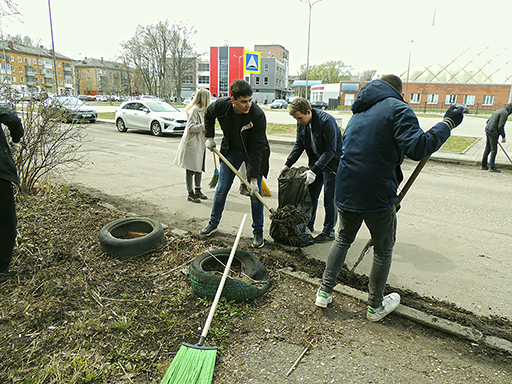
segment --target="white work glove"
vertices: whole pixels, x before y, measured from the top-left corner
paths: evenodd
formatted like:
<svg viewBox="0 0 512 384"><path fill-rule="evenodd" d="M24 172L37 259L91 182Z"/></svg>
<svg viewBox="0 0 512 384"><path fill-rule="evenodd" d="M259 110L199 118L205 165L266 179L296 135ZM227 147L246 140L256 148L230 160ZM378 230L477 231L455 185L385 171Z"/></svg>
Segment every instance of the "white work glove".
<svg viewBox="0 0 512 384"><path fill-rule="evenodd" d="M259 188L257 180L252 180L251 183L252 192L250 193L254 195L255 192L259 192Z"/></svg>
<svg viewBox="0 0 512 384"><path fill-rule="evenodd" d="M13 156L19 151L20 147L20 142L16 143L11 140L8 144L9 148L10 151L12 156Z"/></svg>
<svg viewBox="0 0 512 384"><path fill-rule="evenodd" d="M299 176L304 177L305 177L305 184L308 185L312 184L315 180L316 179L316 175L313 171L309 170L306 171Z"/></svg>
<svg viewBox="0 0 512 384"><path fill-rule="evenodd" d="M216 146L216 143L214 139L215 138L208 138L205 143L206 148L213 152L213 148L217 147Z"/></svg>

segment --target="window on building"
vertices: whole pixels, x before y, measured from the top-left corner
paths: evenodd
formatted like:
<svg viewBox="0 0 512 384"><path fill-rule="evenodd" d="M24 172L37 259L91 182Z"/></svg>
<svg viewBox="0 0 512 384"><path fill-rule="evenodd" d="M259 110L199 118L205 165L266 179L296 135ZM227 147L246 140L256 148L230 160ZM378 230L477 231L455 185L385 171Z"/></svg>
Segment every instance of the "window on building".
<svg viewBox="0 0 512 384"><path fill-rule="evenodd" d="M44 69L40 69L40 75L43 75L44 73Z"/></svg>
<svg viewBox="0 0 512 384"><path fill-rule="evenodd" d="M39 65L43 65L43 60L41 59L39 59L38 62Z"/></svg>
<svg viewBox="0 0 512 384"><path fill-rule="evenodd" d="M263 81L263 85L268 86L269 82L269 80L268 76L265 76Z"/></svg>
<svg viewBox="0 0 512 384"><path fill-rule="evenodd" d="M43 84L44 84L45 80L44 79L40 79L40 83Z"/></svg>
<svg viewBox="0 0 512 384"><path fill-rule="evenodd" d="M89 73L89 69L86 69L86 73Z"/></svg>
<svg viewBox="0 0 512 384"><path fill-rule="evenodd" d="M464 103L469 106L470 105L474 105L475 103L475 95L465 95L464 98Z"/></svg>
<svg viewBox="0 0 512 384"><path fill-rule="evenodd" d="M266 62L264 65L264 72L268 72L269 70L269 66Z"/></svg>
<svg viewBox="0 0 512 384"><path fill-rule="evenodd" d="M13 75L12 80L13 82L17 82L17 78L14 76Z"/></svg>
<svg viewBox="0 0 512 384"><path fill-rule="evenodd" d="M23 67L19 67L19 69L18 67L19 73L23 73Z"/></svg>
<svg viewBox="0 0 512 384"><path fill-rule="evenodd" d="M453 94L447 94L445 100L445 104L447 104L447 105L456 103L456 101L457 95Z"/></svg>
<svg viewBox="0 0 512 384"><path fill-rule="evenodd" d="M22 63L23 61L21 56L17 56L18 63Z"/></svg>
<svg viewBox="0 0 512 384"><path fill-rule="evenodd" d="M59 77L62 77L62 72L59 71L58 74Z"/></svg>
<svg viewBox="0 0 512 384"><path fill-rule="evenodd" d="M11 66L11 72L13 72L13 74L16 70L17 69L13 66Z"/></svg>
<svg viewBox="0 0 512 384"><path fill-rule="evenodd" d="M184 84L189 84L187 85L193 84L193 77L192 75L188 75L184 77Z"/></svg>
<svg viewBox="0 0 512 384"><path fill-rule="evenodd" d="M427 99L427 104L438 104L439 95L437 94L428 94Z"/></svg>
<svg viewBox="0 0 512 384"><path fill-rule="evenodd" d="M24 60L26 64L30 64L31 63L30 58L25 58Z"/></svg>
<svg viewBox="0 0 512 384"><path fill-rule="evenodd" d="M260 85L260 78L261 77L257 76L255 78L255 85Z"/></svg>
<svg viewBox="0 0 512 384"><path fill-rule="evenodd" d="M20 83L24 83L24 77L20 77Z"/></svg>
<svg viewBox="0 0 512 384"><path fill-rule="evenodd" d="M410 103L415 104L416 104L420 103L421 99L421 94L417 93L412 93L410 97Z"/></svg>
<svg viewBox="0 0 512 384"><path fill-rule="evenodd" d="M198 66L198 71L201 72L208 72L210 69L209 63L199 63Z"/></svg>
<svg viewBox="0 0 512 384"><path fill-rule="evenodd" d="M63 81L61 80L59 80L59 84L62 86L63 85Z"/></svg>
<svg viewBox="0 0 512 384"><path fill-rule="evenodd" d="M88 75L86 78L87 81L90 81L90 77Z"/></svg>
<svg viewBox="0 0 512 384"><path fill-rule="evenodd" d="M37 59L35 58L33 58L33 64L36 65L37 65Z"/></svg>
<svg viewBox="0 0 512 384"><path fill-rule="evenodd" d="M209 76L199 76L198 82L200 83L198 84L209 84Z"/></svg>
<svg viewBox="0 0 512 384"><path fill-rule="evenodd" d="M10 57L10 61L13 62L15 61L14 57L12 54Z"/></svg>
<svg viewBox="0 0 512 384"><path fill-rule="evenodd" d="M485 106L492 106L494 102L494 96L490 95L484 95L483 98L482 105Z"/></svg>
<svg viewBox="0 0 512 384"><path fill-rule="evenodd" d="M61 62L58 62L58 68L61 68Z"/></svg>

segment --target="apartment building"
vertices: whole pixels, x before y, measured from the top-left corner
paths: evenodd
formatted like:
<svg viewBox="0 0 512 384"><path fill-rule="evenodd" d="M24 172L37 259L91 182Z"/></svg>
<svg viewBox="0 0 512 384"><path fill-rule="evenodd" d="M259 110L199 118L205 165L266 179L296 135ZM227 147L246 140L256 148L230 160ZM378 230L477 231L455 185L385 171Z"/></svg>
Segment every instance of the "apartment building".
<svg viewBox="0 0 512 384"><path fill-rule="evenodd" d="M83 60L74 61L76 83L77 93L87 95L130 95L132 91L131 82L132 74L129 68L125 64L105 60L85 57Z"/></svg>
<svg viewBox="0 0 512 384"><path fill-rule="evenodd" d="M0 79L3 84L8 84L21 93L30 93L43 92L57 94L67 94L71 95L75 94L74 79L74 68L72 59L55 52L55 61L53 51L47 49L42 46L37 47L18 44L8 41L0 41Z"/></svg>

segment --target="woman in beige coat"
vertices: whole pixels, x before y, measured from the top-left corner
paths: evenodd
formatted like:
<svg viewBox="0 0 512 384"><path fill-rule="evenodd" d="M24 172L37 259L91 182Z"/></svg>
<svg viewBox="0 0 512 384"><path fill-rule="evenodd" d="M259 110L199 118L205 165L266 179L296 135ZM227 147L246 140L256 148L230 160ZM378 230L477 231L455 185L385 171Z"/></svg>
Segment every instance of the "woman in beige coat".
<svg viewBox="0 0 512 384"><path fill-rule="evenodd" d="M186 184L188 192L188 200L196 203L200 203L202 199L208 199L201 191L201 184L202 174L205 170L205 142L206 140L205 135L204 114L206 109L210 103L210 92L205 89L200 89L185 110L187 114L187 124L178 148L176 156L173 163L178 166L186 169Z"/></svg>

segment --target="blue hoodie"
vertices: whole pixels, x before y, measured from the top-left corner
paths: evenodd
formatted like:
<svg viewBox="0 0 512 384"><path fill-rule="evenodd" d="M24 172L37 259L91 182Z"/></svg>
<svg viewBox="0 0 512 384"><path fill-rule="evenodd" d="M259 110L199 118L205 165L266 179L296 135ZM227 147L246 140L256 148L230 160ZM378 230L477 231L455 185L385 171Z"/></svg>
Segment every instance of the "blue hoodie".
<svg viewBox="0 0 512 384"><path fill-rule="evenodd" d="M374 80L362 88L352 107L353 115L347 126L343 139L342 153L337 173L335 198L336 204L340 209L353 212L373 212L385 210L397 202L397 189L399 182L397 175L397 168L403 161L405 155L414 160L421 160L438 150L450 135L450 128L446 123L440 122L424 133L412 108L404 102L399 92L387 82L380 80Z"/></svg>

